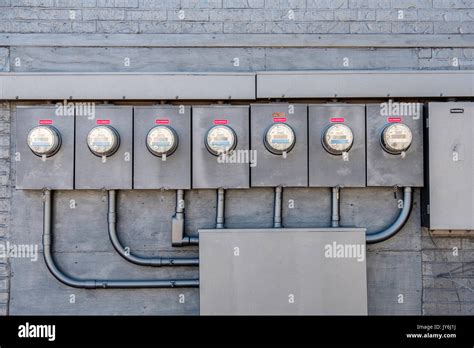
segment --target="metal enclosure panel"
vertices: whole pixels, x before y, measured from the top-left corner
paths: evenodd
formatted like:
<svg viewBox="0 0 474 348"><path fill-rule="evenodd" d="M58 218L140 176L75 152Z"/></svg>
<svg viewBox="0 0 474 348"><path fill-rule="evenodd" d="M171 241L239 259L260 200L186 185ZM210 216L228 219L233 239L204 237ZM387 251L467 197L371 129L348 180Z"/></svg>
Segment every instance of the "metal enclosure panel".
<svg viewBox="0 0 474 348"><path fill-rule="evenodd" d="M429 103L429 217L431 229L474 229L474 216L473 212L474 202L474 181L473 177L474 163L473 141L474 131L473 125L474 111L474 103L456 103ZM463 110L462 114L450 111L458 111Z"/></svg>
<svg viewBox="0 0 474 348"><path fill-rule="evenodd" d="M411 110L418 110L418 115L410 115L397 113L393 113L389 110L397 110L392 106L396 103L391 104L388 102L385 104L373 104L367 105L367 130L366 134L367 140L367 186L402 186L423 187L423 105L416 103L398 103L401 109L406 109L404 105L412 105ZM412 144L406 152L405 159L400 155L393 155L388 153L382 148L381 141L382 132L385 126L389 123L390 119L399 119L410 128L413 136ZM419 104L419 110L416 108Z"/></svg>
<svg viewBox="0 0 474 348"><path fill-rule="evenodd" d="M366 171L365 128L365 105L309 105L309 140L309 186L320 187L333 187L337 186L354 187L362 187L366 186ZM322 144L322 137L324 132L327 127L335 122L341 122L343 118L342 124L344 124L351 128L354 137L353 144L348 153L348 161L343 160L343 155L333 155L326 151Z"/></svg>
<svg viewBox="0 0 474 348"><path fill-rule="evenodd" d="M133 108L130 106L113 106L106 105L95 107L95 118L80 116L76 116L76 140L75 189L132 189L132 168L133 154L132 150L133 124ZM109 120L112 127L119 133L120 139L120 145L117 151L112 155L106 158L106 162L103 163L102 158L94 155L89 149L87 145L87 136L90 130L105 120Z"/></svg>
<svg viewBox="0 0 474 348"><path fill-rule="evenodd" d="M172 106L166 106L134 107L134 169L133 188L138 189L191 189L191 111L190 107ZM164 122L175 131L178 137L178 146L174 153L166 157L165 161L151 153L146 146L146 140L148 132L154 127L158 125L159 121Z"/></svg>
<svg viewBox="0 0 474 348"><path fill-rule="evenodd" d="M414 97L449 97L473 96L474 92L474 86L472 82L474 75L474 71L305 71L299 72L289 71L257 72L257 98L359 98Z"/></svg>
<svg viewBox="0 0 474 348"><path fill-rule="evenodd" d="M192 152L193 156L192 161L192 185L195 189L236 188L249 188L249 163L219 163L218 158L210 153L205 146L205 138L208 130L214 126L216 122L227 122L226 125L232 128L235 132L237 136L237 145L235 149L236 153L240 150L248 154L249 146L249 106L213 105L211 106L194 106L192 109L192 123L193 137L192 141L193 147Z"/></svg>
<svg viewBox="0 0 474 348"><path fill-rule="evenodd" d="M138 100L187 99L191 100L206 99L244 99L255 100L255 73L249 73L7 73L0 75L0 99L11 100L17 99L38 100L61 100L65 99L86 100L121 100L125 99Z"/></svg>
<svg viewBox="0 0 474 348"><path fill-rule="evenodd" d="M307 133L307 105L301 104L275 104L255 104L251 105L251 149L257 153L257 161L256 166L251 167L251 187L274 187L278 186L295 187L303 187L308 186L308 164ZM296 141L293 149L286 154L286 158L281 155L276 155L268 151L265 146L264 141L265 134L268 128L275 122L273 118L286 118L285 123L293 129Z"/></svg>
<svg viewBox="0 0 474 348"><path fill-rule="evenodd" d="M20 160L16 162L16 189L40 189L47 188L55 190L64 189L73 189L74 179L74 115L64 115L60 116L56 115L56 106L37 106L29 107L17 106L16 133L16 151L20 156ZM41 157L36 156L29 148L27 142L28 133L33 128L40 125L40 120L52 120L51 125L57 129L61 137L61 146L58 152L54 155L47 158L43 161Z"/></svg>
<svg viewBox="0 0 474 348"><path fill-rule="evenodd" d="M199 230L200 242L200 314L206 315L367 315L367 288L365 246L365 229L349 228L329 229L270 229L248 230L243 229L221 230ZM346 247L361 249L361 257L330 257L332 250ZM238 249L238 256L234 255Z"/></svg>

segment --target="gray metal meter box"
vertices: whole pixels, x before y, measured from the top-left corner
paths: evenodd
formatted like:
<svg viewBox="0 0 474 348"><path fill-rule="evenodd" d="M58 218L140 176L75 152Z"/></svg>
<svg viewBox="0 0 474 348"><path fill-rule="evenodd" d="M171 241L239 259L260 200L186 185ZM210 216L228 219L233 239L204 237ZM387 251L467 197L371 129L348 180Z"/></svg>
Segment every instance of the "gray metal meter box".
<svg viewBox="0 0 474 348"><path fill-rule="evenodd" d="M95 107L95 117L76 115L75 168L75 189L132 189L133 137L133 108L129 106L100 105Z"/></svg>
<svg viewBox="0 0 474 348"><path fill-rule="evenodd" d="M307 115L307 105L301 104L252 104L251 109L251 149L257 156L256 165L251 167L251 187L274 187L278 186L297 187L308 187L308 159L307 128L308 124Z"/></svg>
<svg viewBox="0 0 474 348"><path fill-rule="evenodd" d="M398 102L390 100L382 103L367 105L367 114L366 118L367 126L366 135L367 139L367 186L399 186L422 187L424 182L423 173L423 105L419 103L405 102Z"/></svg>
<svg viewBox="0 0 474 348"><path fill-rule="evenodd" d="M335 105L309 105L309 156L309 186L318 187L333 187L337 186L354 187L366 187L366 166L365 129L365 105L333 104Z"/></svg>
<svg viewBox="0 0 474 348"><path fill-rule="evenodd" d="M16 113L16 146L14 158L16 165L16 189L40 189L47 188L56 190L73 189L74 181L74 114L70 115L61 108L53 106L18 106Z"/></svg>
<svg viewBox="0 0 474 348"><path fill-rule="evenodd" d="M134 172L133 185L134 189L191 189L191 109L187 106L180 106L164 105L162 106L146 106L134 107Z"/></svg>
<svg viewBox="0 0 474 348"><path fill-rule="evenodd" d="M192 122L193 128L192 141L193 147L192 152L193 156L192 163L192 187L198 189L233 188L249 188L249 163L250 159L249 148L249 106L212 105L210 106L192 106Z"/></svg>
<svg viewBox="0 0 474 348"><path fill-rule="evenodd" d="M427 125L427 156L425 166L425 187L422 193L422 211L423 225L432 229L455 229L470 230L474 229L474 103L470 102L437 102L429 103Z"/></svg>
<svg viewBox="0 0 474 348"><path fill-rule="evenodd" d="M200 268L200 315L367 315L367 291L365 229L351 228L286 229L249 229L199 230L200 245L199 250Z"/></svg>

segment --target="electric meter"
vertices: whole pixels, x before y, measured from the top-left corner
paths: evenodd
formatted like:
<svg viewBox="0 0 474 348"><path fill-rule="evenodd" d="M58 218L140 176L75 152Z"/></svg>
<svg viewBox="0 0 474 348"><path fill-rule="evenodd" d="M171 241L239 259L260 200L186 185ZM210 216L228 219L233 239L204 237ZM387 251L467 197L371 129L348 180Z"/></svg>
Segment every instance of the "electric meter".
<svg viewBox="0 0 474 348"><path fill-rule="evenodd" d="M55 127L49 126L38 126L30 130L27 137L27 142L29 147L34 154L41 157L42 156L50 157L57 153L61 145L61 138L59 133Z"/></svg>
<svg viewBox="0 0 474 348"><path fill-rule="evenodd" d="M295 144L295 134L292 128L288 125L284 123L277 123L269 127L264 138L264 143L267 150L274 154L280 155L291 151Z"/></svg>
<svg viewBox="0 0 474 348"><path fill-rule="evenodd" d="M120 138L118 133L113 127L109 126L97 126L91 130L88 134L87 139L87 143L90 150L93 154L100 157L105 156L111 156L116 152L119 147L120 143Z"/></svg>
<svg viewBox="0 0 474 348"><path fill-rule="evenodd" d="M346 125L342 124L334 124L327 127L324 132L322 137L322 141L323 145L327 152L334 155L339 155L344 152L348 152L352 146L354 138L352 130Z"/></svg>
<svg viewBox="0 0 474 348"><path fill-rule="evenodd" d="M149 131L146 140L146 144L149 151L154 155L159 157L172 155L176 149L178 145L178 137L175 131L171 127L165 126L156 126Z"/></svg>
<svg viewBox="0 0 474 348"><path fill-rule="evenodd" d="M385 151L391 154L400 154L408 149L411 145L413 136L410 128L406 125L402 123L393 123L385 127L382 133L381 139L381 143Z"/></svg>
<svg viewBox="0 0 474 348"><path fill-rule="evenodd" d="M236 148L237 142L237 136L232 128L228 126L222 125L218 125L213 127L208 131L206 135L205 142L207 148L210 153L216 156L224 153L228 153L232 151Z"/></svg>

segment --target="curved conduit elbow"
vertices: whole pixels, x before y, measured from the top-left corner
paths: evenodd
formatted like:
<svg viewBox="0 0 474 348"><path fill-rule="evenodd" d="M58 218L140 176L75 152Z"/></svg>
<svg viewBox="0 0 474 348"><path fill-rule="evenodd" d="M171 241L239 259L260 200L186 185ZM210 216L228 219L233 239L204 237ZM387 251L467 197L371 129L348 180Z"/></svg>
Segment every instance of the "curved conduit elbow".
<svg viewBox="0 0 474 348"><path fill-rule="evenodd" d="M121 289L134 288L167 288L190 287L199 287L199 279L165 280L112 280L90 279L80 279L74 278L66 274L57 266L52 253L52 244L53 240L52 231L52 194L50 190L45 190L43 202L43 241L44 257L46 265L51 274L59 281L66 285L76 288L94 289L107 288Z"/></svg>
<svg viewBox="0 0 474 348"><path fill-rule="evenodd" d="M116 251L126 260L137 265L158 267L163 266L199 266L199 258L160 257L152 257L148 258L135 255L123 246L117 234L116 223L116 194L115 190L110 190L108 193L108 230L110 239Z"/></svg>
<svg viewBox="0 0 474 348"><path fill-rule="evenodd" d="M411 187L404 187L404 193L403 206L397 218L391 225L384 229L376 232L371 233L366 235L366 240L367 244L371 244L381 242L387 240L393 236L402 229L405 224L409 218L412 206L413 195L413 191Z"/></svg>

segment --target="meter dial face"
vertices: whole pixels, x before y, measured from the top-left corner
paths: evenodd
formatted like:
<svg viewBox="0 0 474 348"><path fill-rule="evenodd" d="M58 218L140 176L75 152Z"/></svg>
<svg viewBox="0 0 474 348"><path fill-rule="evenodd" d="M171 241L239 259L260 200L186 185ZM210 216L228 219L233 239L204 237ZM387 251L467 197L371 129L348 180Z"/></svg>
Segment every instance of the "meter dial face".
<svg viewBox="0 0 474 348"><path fill-rule="evenodd" d="M324 148L331 154L335 155L339 155L350 150L351 146L352 148L354 138L352 130L347 126L343 124L335 124L327 127L323 135L322 139Z"/></svg>
<svg viewBox="0 0 474 348"><path fill-rule="evenodd" d="M171 127L165 126L156 126L150 130L147 136L146 140L146 144L149 151L154 155L160 157L164 155L168 156L174 153L178 145L178 137L175 131Z"/></svg>
<svg viewBox="0 0 474 348"><path fill-rule="evenodd" d="M410 147L413 138L411 130L408 126L402 123L394 123L386 126L382 133L381 142L383 147L385 151L391 154L400 154L405 151Z"/></svg>
<svg viewBox="0 0 474 348"><path fill-rule="evenodd" d="M45 156L50 157L57 153L60 147L61 143L61 138L59 133L54 127L50 126L38 126L30 130L27 138L27 142L29 147L34 154L38 156Z"/></svg>
<svg viewBox="0 0 474 348"><path fill-rule="evenodd" d="M91 152L97 156L110 156L114 154L117 150L119 148L120 140L118 132L111 126L97 126L91 130L88 134L87 139L87 143L89 148Z"/></svg>
<svg viewBox="0 0 474 348"><path fill-rule="evenodd" d="M232 128L228 126L223 125L219 125L213 127L208 131L205 139L205 143L207 148L210 153L216 156L224 153L228 153L232 151L236 148L237 142L237 136Z"/></svg>
<svg viewBox="0 0 474 348"><path fill-rule="evenodd" d="M267 150L274 154L280 155L286 152L287 153L291 151L295 144L295 134L292 128L288 125L284 123L277 123L269 127L265 135L264 139L264 143Z"/></svg>

